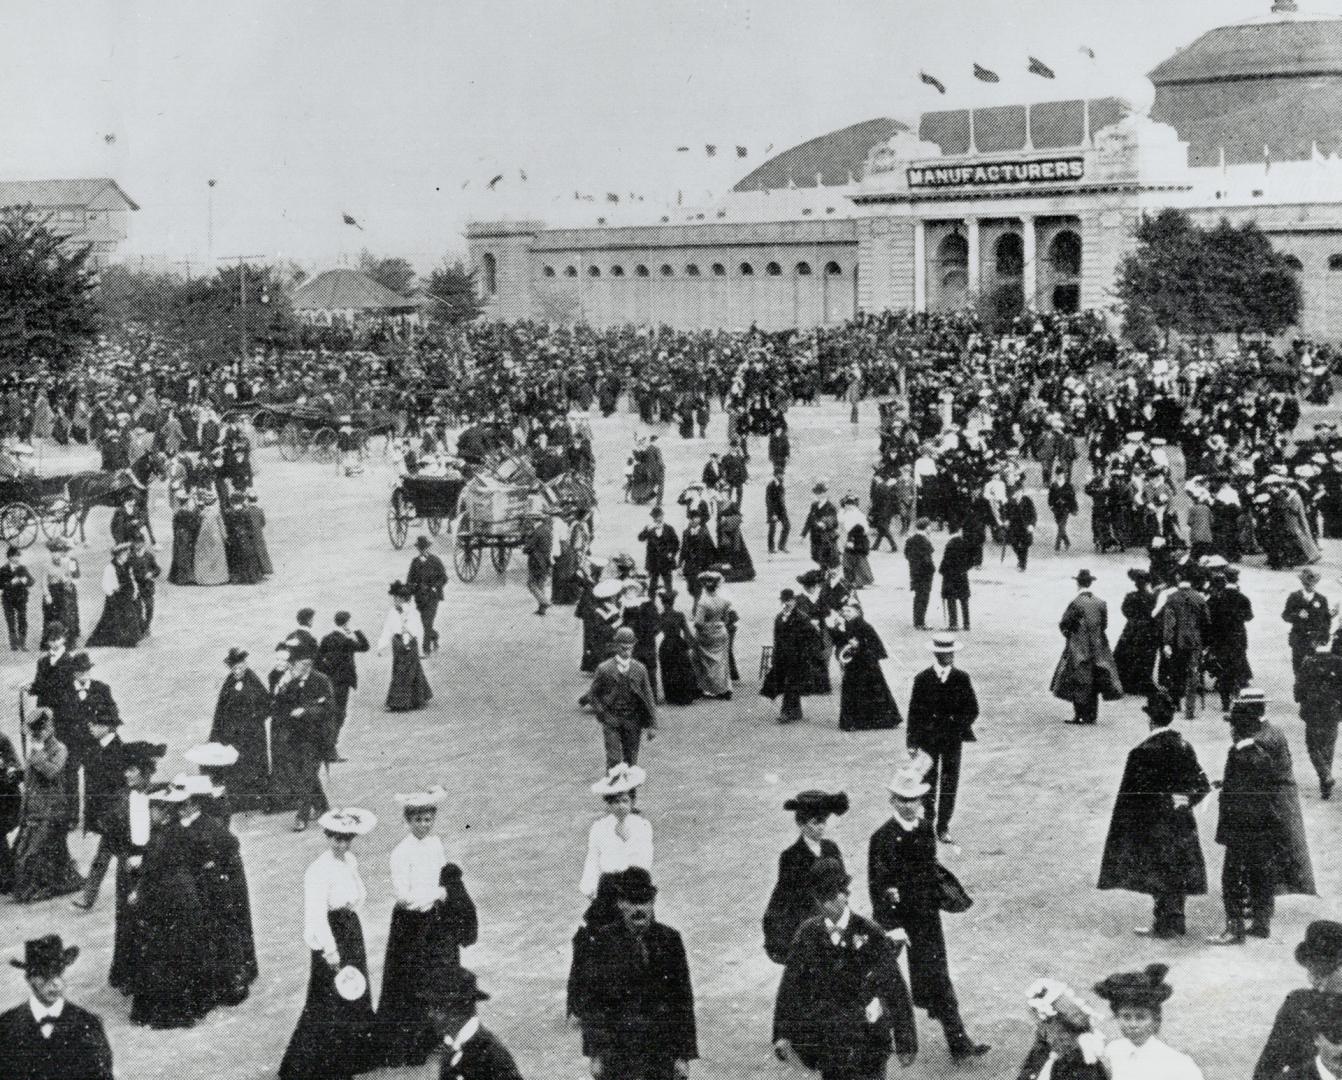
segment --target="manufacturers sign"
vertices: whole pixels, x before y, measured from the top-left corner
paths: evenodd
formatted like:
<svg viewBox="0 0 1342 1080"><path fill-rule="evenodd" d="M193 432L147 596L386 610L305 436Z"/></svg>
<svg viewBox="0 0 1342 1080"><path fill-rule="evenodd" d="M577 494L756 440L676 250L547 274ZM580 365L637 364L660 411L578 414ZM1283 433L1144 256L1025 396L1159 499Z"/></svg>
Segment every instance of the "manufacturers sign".
<svg viewBox="0 0 1342 1080"><path fill-rule="evenodd" d="M909 188L986 187L1004 185L1023 185L1077 181L1084 177L1084 157L1071 157L947 165L926 165L907 168Z"/></svg>

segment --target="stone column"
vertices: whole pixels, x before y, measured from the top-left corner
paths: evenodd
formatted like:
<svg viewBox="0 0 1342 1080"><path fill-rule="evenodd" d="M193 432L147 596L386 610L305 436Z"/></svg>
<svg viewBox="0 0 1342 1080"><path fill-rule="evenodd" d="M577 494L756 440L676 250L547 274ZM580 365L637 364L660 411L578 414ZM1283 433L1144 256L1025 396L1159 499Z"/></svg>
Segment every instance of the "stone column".
<svg viewBox="0 0 1342 1080"><path fill-rule="evenodd" d="M913 223L913 305L915 313L927 311L927 277L926 232L924 219L918 218Z"/></svg>
<svg viewBox="0 0 1342 1080"><path fill-rule="evenodd" d="M1024 304L1028 310L1037 307L1038 278L1036 240L1036 224L1034 215L1021 215L1022 227L1023 255L1022 281Z"/></svg>
<svg viewBox="0 0 1342 1080"><path fill-rule="evenodd" d="M965 219L968 250L967 255L967 291L970 296L978 296L981 287L980 236L979 221L977 217L969 217Z"/></svg>

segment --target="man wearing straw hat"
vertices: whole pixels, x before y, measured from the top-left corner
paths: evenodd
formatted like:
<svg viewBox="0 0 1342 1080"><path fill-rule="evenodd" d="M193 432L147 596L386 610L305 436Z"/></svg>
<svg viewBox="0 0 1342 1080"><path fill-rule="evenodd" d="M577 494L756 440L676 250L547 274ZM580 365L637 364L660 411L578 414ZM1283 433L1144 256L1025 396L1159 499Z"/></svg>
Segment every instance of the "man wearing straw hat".
<svg viewBox="0 0 1342 1080"><path fill-rule="evenodd" d="M928 775L927 813L940 842L950 843L949 824L956 805L963 743L977 740L972 727L979 714L979 703L969 674L953 666L959 643L952 634L937 634L929 645L934 663L914 677L908 709L907 745L911 752L923 751L932 759Z"/></svg>
<svg viewBox="0 0 1342 1080"><path fill-rule="evenodd" d="M64 973L80 954L77 946L66 947L59 935L53 934L25 942L23 961L10 959L10 965L23 971L31 993L27 1002L0 1014L0 1045L3 1049L6 1080L113 1080L113 1055L100 1018L65 999Z"/></svg>

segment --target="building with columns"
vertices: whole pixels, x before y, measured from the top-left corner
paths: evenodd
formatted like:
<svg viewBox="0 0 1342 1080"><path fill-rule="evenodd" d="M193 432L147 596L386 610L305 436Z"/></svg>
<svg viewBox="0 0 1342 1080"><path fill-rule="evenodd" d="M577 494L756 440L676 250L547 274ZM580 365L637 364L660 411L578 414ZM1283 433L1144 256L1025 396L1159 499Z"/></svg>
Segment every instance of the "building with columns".
<svg viewBox="0 0 1342 1080"><path fill-rule="evenodd" d="M1255 221L1292 262L1302 286L1301 334L1342 341L1342 19L1299 14L1292 0L1279 0L1265 19L1212 29L1156 67L1137 98L1101 97L925 112L913 119L877 118L808 141L766 161L711 206L653 211L617 206L578 228L527 220L471 223L466 234L489 316L609 324L658 322L681 327L803 327L840 322L858 312L888 309L951 310L975 302L1003 310L1111 309L1115 273L1142 215L1170 206L1185 209L1202 223Z"/></svg>

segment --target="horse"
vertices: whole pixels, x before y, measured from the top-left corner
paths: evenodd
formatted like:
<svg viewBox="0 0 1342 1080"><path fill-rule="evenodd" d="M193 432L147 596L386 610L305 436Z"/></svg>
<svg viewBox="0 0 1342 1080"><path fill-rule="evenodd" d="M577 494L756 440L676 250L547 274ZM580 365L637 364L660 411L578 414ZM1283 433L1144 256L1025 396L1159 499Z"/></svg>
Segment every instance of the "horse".
<svg viewBox="0 0 1342 1080"><path fill-rule="evenodd" d="M96 507L117 508L129 497L134 497L139 514L151 541L156 543L149 514L149 488L153 480L166 478L166 457L159 450L147 450L132 466L112 471L86 471L69 476L66 486L69 505L69 522L77 523L80 544L87 544L86 521L90 512ZM67 534L74 532L74 525L67 523Z"/></svg>

